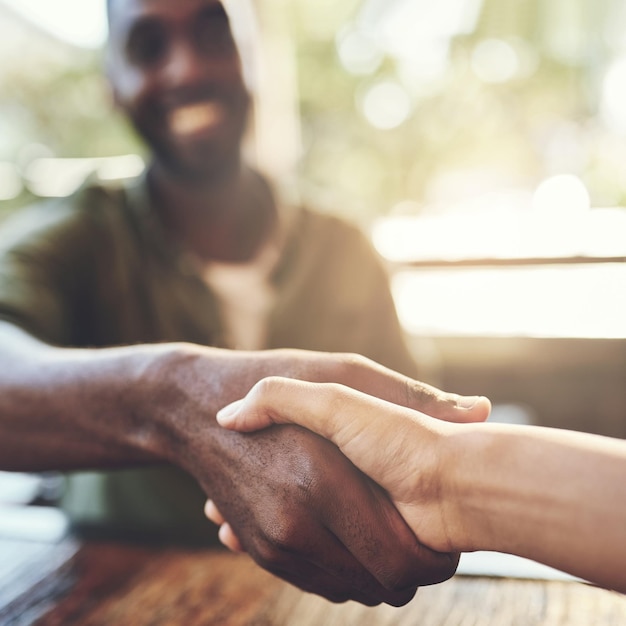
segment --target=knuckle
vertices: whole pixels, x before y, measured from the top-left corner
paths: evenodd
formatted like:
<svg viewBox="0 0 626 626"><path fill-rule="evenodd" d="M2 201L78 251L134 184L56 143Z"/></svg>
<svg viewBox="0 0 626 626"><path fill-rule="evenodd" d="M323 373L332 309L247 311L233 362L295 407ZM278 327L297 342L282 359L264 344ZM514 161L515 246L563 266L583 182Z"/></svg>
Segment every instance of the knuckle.
<svg viewBox="0 0 626 626"><path fill-rule="evenodd" d="M420 583L423 584L435 584L446 581L454 575L458 566L460 555L456 553L452 553L448 554L440 554L437 566L433 568L431 580L429 583Z"/></svg>
<svg viewBox="0 0 626 626"><path fill-rule="evenodd" d="M280 554L285 553L291 553L298 552L301 532L300 525L293 520L281 520L274 523L270 528L266 530L265 536L265 540L274 547L274 550Z"/></svg>
<svg viewBox="0 0 626 626"><path fill-rule="evenodd" d="M335 355L336 359L335 364L336 371L332 375L331 380L338 380L348 384L356 378L364 369L369 367L370 360L363 356L355 353L340 353Z"/></svg>
<svg viewBox="0 0 626 626"><path fill-rule="evenodd" d="M415 565L404 560L398 563L395 563L393 569L387 568L379 573L378 579L381 584L386 590L399 593L408 590L417 588Z"/></svg>
<svg viewBox="0 0 626 626"><path fill-rule="evenodd" d="M270 572L278 575L283 571L285 564L285 557L279 548L273 543L267 539L263 539L258 541L253 552L251 553L258 565Z"/></svg>
<svg viewBox="0 0 626 626"><path fill-rule="evenodd" d="M358 383L353 386L337 383L328 383L324 388L318 402L318 411L323 416L319 421L319 432L322 437L339 442L342 429L353 421L356 409L362 396L361 387ZM380 395L370 390L365 391L374 396Z"/></svg>
<svg viewBox="0 0 626 626"><path fill-rule="evenodd" d="M280 392L284 383L281 378L277 376L271 376L262 379L257 382L252 389L251 395L255 401L260 401L264 398L271 397Z"/></svg>
<svg viewBox="0 0 626 626"><path fill-rule="evenodd" d="M346 387L337 383L329 383L326 387L325 391L327 404L326 409L332 415L342 414L349 405L346 392Z"/></svg>
<svg viewBox="0 0 626 626"><path fill-rule="evenodd" d="M360 354L354 353L347 353L345 356L347 363L351 370L359 374L361 374L366 371L379 368L380 366L370 359Z"/></svg>
<svg viewBox="0 0 626 626"><path fill-rule="evenodd" d="M315 486L318 482L317 477L311 463L305 463L303 468L302 465L298 471L294 472L293 479L293 485L301 501L309 504L314 498L315 490Z"/></svg>
<svg viewBox="0 0 626 626"><path fill-rule="evenodd" d="M443 553L435 552L419 544L411 559L406 559L397 573L397 577L395 581L396 589L402 590L415 586L421 586L437 584L449 579L456 571L460 555L456 553Z"/></svg>
<svg viewBox="0 0 626 626"><path fill-rule="evenodd" d="M385 603L395 607L400 607L405 605L412 600L417 592L418 588L417 586L405 589L400 592L395 592L391 594L386 595L384 599Z"/></svg>
<svg viewBox="0 0 626 626"><path fill-rule="evenodd" d="M410 407L415 407L422 410L439 405L453 405L452 401L436 388L426 384L407 379L406 383L407 405Z"/></svg>
<svg viewBox="0 0 626 626"><path fill-rule="evenodd" d="M285 490L289 492L289 497L293 499L293 491L299 496L298 500L309 504L312 498L316 498L321 488L327 484L334 449L329 442L308 431L303 430L293 434L292 449L297 449L298 453L290 458L286 466L286 477L284 485Z"/></svg>
<svg viewBox="0 0 626 626"><path fill-rule="evenodd" d="M351 594L347 593L339 593L327 592L321 594L329 601L336 604L341 604L353 600L360 600L360 598L354 598ZM378 600L375 604L381 604ZM368 606L374 606L374 604L368 604Z"/></svg>
<svg viewBox="0 0 626 626"><path fill-rule="evenodd" d="M420 584L424 584L424 580L429 580L437 575L435 571L439 564L437 558L433 559L434 554L416 542L403 542L402 547L399 546L383 555L378 555L374 567L375 576L381 587L392 594L400 594L403 598L406 593L413 595Z"/></svg>
<svg viewBox="0 0 626 626"><path fill-rule="evenodd" d="M343 360L348 366L355 367L361 367L368 364L371 360L360 354L351 352L342 353Z"/></svg>

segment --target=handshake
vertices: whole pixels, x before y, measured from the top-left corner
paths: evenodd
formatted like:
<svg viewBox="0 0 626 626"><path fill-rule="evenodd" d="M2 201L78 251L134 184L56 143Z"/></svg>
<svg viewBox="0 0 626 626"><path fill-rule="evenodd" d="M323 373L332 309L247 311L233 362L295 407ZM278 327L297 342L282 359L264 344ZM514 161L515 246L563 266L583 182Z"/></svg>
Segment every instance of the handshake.
<svg viewBox="0 0 626 626"><path fill-rule="evenodd" d="M485 423L491 408L487 398L455 396L405 378L401 394L398 376L380 369L378 382L387 383L378 397L344 385L271 377L259 381L246 396L217 412L217 423L226 429L255 437L264 432L289 446L318 435L317 455L283 468L292 473L300 495L296 507L290 499L269 501L263 518L269 536L249 535L237 516L222 513L224 504L207 501L205 515L220 526L220 541L233 550L249 552L261 565L301 587L335 601L354 599L370 606L382 602L400 606L412 598L418 586L441 582L453 575L462 551L493 550L530 558L617 591L626 592L626 542L622 531L626 526L626 442L605 437L546 428ZM375 370L373 363L360 363Z"/></svg>
<svg viewBox="0 0 626 626"><path fill-rule="evenodd" d="M255 447L257 475L246 479L250 458L243 448L230 462L241 463L240 482L229 492L212 493L204 512L220 526L220 540L230 549L248 552L262 567L300 587L337 602L353 599L370 606L384 602L398 606L410 601L419 586L441 582L454 574L460 553L449 528L447 514L440 505L443 486L439 473L450 422L483 422L487 417L491 406L486 398L456 396L414 381L359 357L347 357L348 363L338 377L347 383L307 382L296 378L268 377L255 384L245 398L234 402L216 414L224 436L232 435L246 444L265 442ZM253 495L242 483L255 487Z"/></svg>

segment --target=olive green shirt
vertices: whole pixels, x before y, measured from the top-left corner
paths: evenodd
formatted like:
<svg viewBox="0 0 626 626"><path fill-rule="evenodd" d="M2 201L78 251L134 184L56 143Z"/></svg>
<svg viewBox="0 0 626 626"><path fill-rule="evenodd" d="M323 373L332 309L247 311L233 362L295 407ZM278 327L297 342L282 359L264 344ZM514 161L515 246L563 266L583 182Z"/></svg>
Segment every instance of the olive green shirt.
<svg viewBox="0 0 626 626"><path fill-rule="evenodd" d="M46 342L60 346L93 347L169 341L185 341L226 348L217 299L178 246L168 236L150 202L146 183L143 178L119 186L86 185L70 198L47 201L24 210L4 224L0 234L0 318L15 323ZM356 228L334 217L302 208L292 208L286 242L272 277L277 297L268 321L267 348L283 347L360 353L392 368L414 376L416 367L405 345L389 289L386 272L366 237ZM161 467L108 472L70 474L63 505L77 525L201 541L215 533L202 514L204 495L192 479L175 468Z"/></svg>

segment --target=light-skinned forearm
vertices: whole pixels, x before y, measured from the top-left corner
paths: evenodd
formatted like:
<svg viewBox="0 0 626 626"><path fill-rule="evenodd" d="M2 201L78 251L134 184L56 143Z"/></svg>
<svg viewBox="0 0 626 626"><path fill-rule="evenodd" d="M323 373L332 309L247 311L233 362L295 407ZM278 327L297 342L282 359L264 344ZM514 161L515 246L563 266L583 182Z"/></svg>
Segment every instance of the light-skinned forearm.
<svg viewBox="0 0 626 626"><path fill-rule="evenodd" d="M298 423L333 441L355 465L386 489L418 539L435 551L493 550L510 553L540 561L606 587L626 592L626 441L556 429L485 423L448 423L338 385L316 385L278 378L261 381L245 398L219 411L217 418L222 426L247 433L272 424ZM219 509L213 518L221 524ZM486 410L486 400L476 404Z"/></svg>
<svg viewBox="0 0 626 626"><path fill-rule="evenodd" d="M454 547L462 551L483 549L511 553L539 561L602 585L626 592L626 450L626 442L593 435L546 428L486 424L455 426L446 446L448 450L444 464L444 493L451 515L451 533L458 541Z"/></svg>

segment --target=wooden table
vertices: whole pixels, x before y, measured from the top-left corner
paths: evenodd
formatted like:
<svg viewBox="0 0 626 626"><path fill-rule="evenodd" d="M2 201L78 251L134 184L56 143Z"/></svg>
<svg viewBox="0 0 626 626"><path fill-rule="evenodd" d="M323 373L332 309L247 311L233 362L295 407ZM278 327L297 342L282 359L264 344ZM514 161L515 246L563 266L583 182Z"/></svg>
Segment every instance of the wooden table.
<svg viewBox="0 0 626 626"><path fill-rule="evenodd" d="M117 543L75 543L66 541L56 545L19 544L0 541L0 553L4 558L0 565L0 625L35 624L39 626L207 626L384 626L388 625L451 626L568 625L585 626L626 625L626 597L579 583L534 581L456 576L444 584L420 589L414 600L402 608L383 606L368 608L353 602L335 605L313 595L303 593L258 568L248 557L215 550L166 549ZM22 560L8 572L11 550Z"/></svg>

